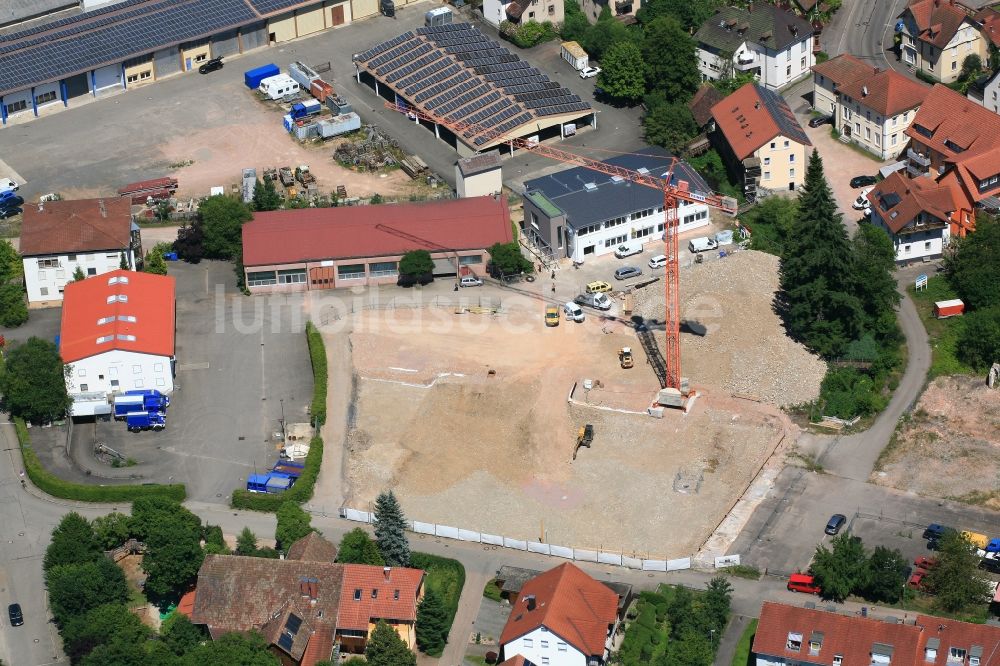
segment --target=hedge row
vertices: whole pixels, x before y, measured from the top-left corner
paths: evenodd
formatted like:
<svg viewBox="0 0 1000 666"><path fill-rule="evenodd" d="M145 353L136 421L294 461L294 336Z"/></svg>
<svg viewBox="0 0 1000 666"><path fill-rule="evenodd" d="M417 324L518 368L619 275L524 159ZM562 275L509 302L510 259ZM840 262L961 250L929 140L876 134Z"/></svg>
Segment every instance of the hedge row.
<svg viewBox="0 0 1000 666"><path fill-rule="evenodd" d="M170 498L180 502L186 498L185 486L181 484L162 485L158 484L126 485L92 485L73 483L59 478L44 468L32 448L30 441L30 434L22 418L15 417L14 421L26 473L34 485L44 492L52 496L65 499L88 502L130 502L138 498L156 495Z"/></svg>
<svg viewBox="0 0 1000 666"><path fill-rule="evenodd" d="M323 440L317 436L312 439L309 452L305 460L305 467L301 475L292 488L282 493L276 494L253 493L243 489L234 490L231 499L232 508L253 510L265 512L276 512L281 505L287 501L303 503L312 498L315 484L318 476L323 455Z"/></svg>
<svg viewBox="0 0 1000 666"><path fill-rule="evenodd" d="M327 415L327 387L328 375L325 345L321 334L312 322L306 322L306 336L313 373L314 381L314 393L311 408L314 427L319 428L325 423Z"/></svg>

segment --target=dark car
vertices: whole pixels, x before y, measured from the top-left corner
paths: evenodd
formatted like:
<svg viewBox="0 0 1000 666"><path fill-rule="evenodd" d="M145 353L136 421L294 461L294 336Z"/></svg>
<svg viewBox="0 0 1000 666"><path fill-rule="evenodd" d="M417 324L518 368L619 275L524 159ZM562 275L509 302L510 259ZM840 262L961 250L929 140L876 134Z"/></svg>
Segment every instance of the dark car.
<svg viewBox="0 0 1000 666"><path fill-rule="evenodd" d="M1000 560L994 559L987 559L983 558L979 563L978 567L982 570L996 574L1000 574Z"/></svg>
<svg viewBox="0 0 1000 666"><path fill-rule="evenodd" d="M14 206L12 207L6 207L0 208L0 219L5 219L22 213L23 209L19 207Z"/></svg>
<svg viewBox="0 0 1000 666"><path fill-rule="evenodd" d="M223 68L223 60L221 56L211 59L202 64L199 68L199 74L206 74Z"/></svg>
<svg viewBox="0 0 1000 666"><path fill-rule="evenodd" d="M819 127L824 124L832 123L834 117L830 116L819 116L813 118L809 120L808 125L813 128Z"/></svg>
<svg viewBox="0 0 1000 666"><path fill-rule="evenodd" d="M642 270L640 268L632 266L626 266L616 270L614 274L615 279L622 280L638 276L642 274Z"/></svg>
<svg viewBox="0 0 1000 666"><path fill-rule="evenodd" d="M827 535L837 535L846 522L846 517L842 514L834 514L829 520L824 530Z"/></svg>
<svg viewBox="0 0 1000 666"><path fill-rule="evenodd" d="M863 175L861 176L857 176L851 179L850 184L851 188L859 188L874 185L877 181L876 177L872 176Z"/></svg>
<svg viewBox="0 0 1000 666"><path fill-rule="evenodd" d="M14 208L22 206L24 203L24 199L20 196L15 195L0 199L0 208Z"/></svg>
<svg viewBox="0 0 1000 666"><path fill-rule="evenodd" d="M929 540L933 540L938 541L948 534L955 533L956 529L939 524L929 524L922 534L922 538Z"/></svg>
<svg viewBox="0 0 1000 666"><path fill-rule="evenodd" d="M21 608L19 604L15 603L8 606L8 613L11 625L12 626L19 626L23 625L23 616Z"/></svg>

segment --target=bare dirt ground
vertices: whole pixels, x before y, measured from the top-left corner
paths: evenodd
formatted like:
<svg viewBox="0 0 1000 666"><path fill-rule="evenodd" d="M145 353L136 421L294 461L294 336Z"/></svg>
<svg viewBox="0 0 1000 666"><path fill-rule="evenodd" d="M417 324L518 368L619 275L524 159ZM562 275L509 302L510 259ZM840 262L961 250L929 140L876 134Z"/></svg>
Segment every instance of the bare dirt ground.
<svg viewBox="0 0 1000 666"><path fill-rule="evenodd" d="M872 474L872 482L928 496L957 499L1000 510L1000 391L989 389L980 377L938 377L927 387L910 419L901 426Z"/></svg>
<svg viewBox="0 0 1000 666"><path fill-rule="evenodd" d="M544 328L541 303L502 315L456 315L451 310L361 314L350 337L359 387L348 442L346 505L365 509L381 489L393 488L410 518L519 538L652 556L683 557L696 551L729 509L778 442L784 429L775 409L732 399L713 386L688 416L672 411L663 420L567 402L573 384L585 378L600 380L603 388L591 390L588 401L644 410L660 387L629 327L589 316L586 323ZM577 429L588 422L595 427L594 445L572 460ZM630 345L636 354L635 368L624 370L618 366L617 349ZM575 398L582 403L588 399L579 388Z"/></svg>

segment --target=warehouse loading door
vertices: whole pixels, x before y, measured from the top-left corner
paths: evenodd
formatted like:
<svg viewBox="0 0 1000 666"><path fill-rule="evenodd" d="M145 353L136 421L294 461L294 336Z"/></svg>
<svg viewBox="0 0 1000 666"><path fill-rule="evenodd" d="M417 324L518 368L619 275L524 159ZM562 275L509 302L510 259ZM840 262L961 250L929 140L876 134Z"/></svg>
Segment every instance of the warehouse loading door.
<svg viewBox="0 0 1000 666"><path fill-rule="evenodd" d="M434 259L434 268L433 275L437 277L457 276L457 269L455 264L456 260L455 258L444 258L442 259Z"/></svg>

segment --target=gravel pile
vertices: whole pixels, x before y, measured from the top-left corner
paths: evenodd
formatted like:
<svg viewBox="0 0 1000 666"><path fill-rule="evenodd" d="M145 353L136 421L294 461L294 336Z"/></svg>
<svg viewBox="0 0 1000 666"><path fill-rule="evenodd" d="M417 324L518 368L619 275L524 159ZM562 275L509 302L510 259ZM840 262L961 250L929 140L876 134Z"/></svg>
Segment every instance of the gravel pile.
<svg viewBox="0 0 1000 666"><path fill-rule="evenodd" d="M721 387L728 392L751 395L780 406L809 402L817 397L826 366L823 361L786 336L780 318L773 311L773 298L778 286L778 257L760 252L742 251L722 259L706 255L703 264L689 263L681 268L681 319L701 323L709 332L703 337L682 333L682 372L694 385ZM661 282L637 291L634 315L663 322L665 295ZM657 339L662 346L662 334Z"/></svg>

